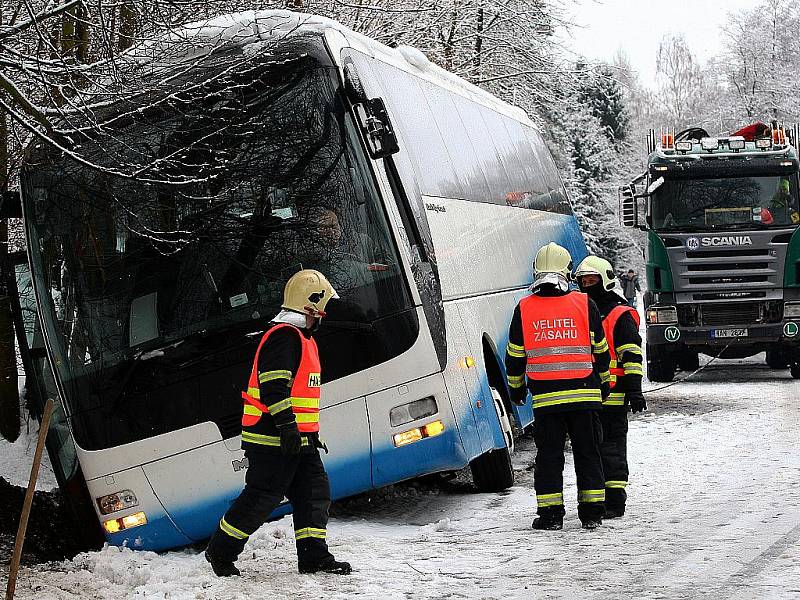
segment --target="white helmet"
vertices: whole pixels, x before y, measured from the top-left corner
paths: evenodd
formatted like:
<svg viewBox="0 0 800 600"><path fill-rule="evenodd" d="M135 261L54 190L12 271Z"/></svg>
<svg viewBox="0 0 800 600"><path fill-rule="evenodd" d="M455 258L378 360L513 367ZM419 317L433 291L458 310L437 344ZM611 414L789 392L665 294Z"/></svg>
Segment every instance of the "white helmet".
<svg viewBox="0 0 800 600"><path fill-rule="evenodd" d="M598 275L601 279L601 284L604 290L615 293L624 299L624 295L618 280L614 272L613 267L609 261L598 256L593 255L589 255L578 265L574 275L580 286L580 278L587 275Z"/></svg>
<svg viewBox="0 0 800 600"><path fill-rule="evenodd" d="M552 284L564 291L568 289L573 265L571 256L568 250L555 243L551 242L541 248L537 253L534 262L534 269L535 275L532 289L536 289L542 285L548 283Z"/></svg>

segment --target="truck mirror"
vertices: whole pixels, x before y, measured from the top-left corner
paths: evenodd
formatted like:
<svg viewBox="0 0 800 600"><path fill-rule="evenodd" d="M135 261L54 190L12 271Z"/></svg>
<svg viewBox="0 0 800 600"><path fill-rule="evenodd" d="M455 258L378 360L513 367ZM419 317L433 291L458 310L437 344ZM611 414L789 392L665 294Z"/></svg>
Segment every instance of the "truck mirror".
<svg viewBox="0 0 800 600"><path fill-rule="evenodd" d="M354 64L349 60L345 62L343 69L344 77L344 91L346 96L353 104L367 102L367 97L364 88Z"/></svg>
<svg viewBox="0 0 800 600"><path fill-rule="evenodd" d="M22 211L21 198L18 191L3 191L0 197L0 219L17 218L22 218Z"/></svg>
<svg viewBox="0 0 800 600"><path fill-rule="evenodd" d="M627 185L619 187L620 217L620 221L623 226L628 227L638 227L638 213L637 200L635 196L635 191L633 185Z"/></svg>
<svg viewBox="0 0 800 600"><path fill-rule="evenodd" d="M399 151L397 139L383 101L381 98L373 98L354 105L354 110L360 127L366 141L369 154L373 159L384 158Z"/></svg>

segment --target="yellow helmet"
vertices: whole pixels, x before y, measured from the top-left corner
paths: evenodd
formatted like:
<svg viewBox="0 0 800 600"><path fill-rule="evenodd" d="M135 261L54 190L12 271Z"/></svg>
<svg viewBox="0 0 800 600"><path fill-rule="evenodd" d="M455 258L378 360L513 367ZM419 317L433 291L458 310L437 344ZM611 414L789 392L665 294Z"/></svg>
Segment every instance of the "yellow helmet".
<svg viewBox="0 0 800 600"><path fill-rule="evenodd" d="M569 279L572 269L572 259L568 250L557 244L551 242L541 248L537 253L534 262L534 267L535 275L537 279L543 275L549 273L553 273L561 275L567 279Z"/></svg>
<svg viewBox="0 0 800 600"><path fill-rule="evenodd" d="M315 270L305 269L293 275L287 282L284 289L284 299L282 308L315 317L325 317L325 307L330 299L338 296L328 280L323 274Z"/></svg>
<svg viewBox="0 0 800 600"><path fill-rule="evenodd" d="M589 255L579 264L575 272L575 278L579 280L580 277L588 275L600 275L603 288L608 291L612 291L616 283L616 277L612 266L610 262L598 256L593 255Z"/></svg>

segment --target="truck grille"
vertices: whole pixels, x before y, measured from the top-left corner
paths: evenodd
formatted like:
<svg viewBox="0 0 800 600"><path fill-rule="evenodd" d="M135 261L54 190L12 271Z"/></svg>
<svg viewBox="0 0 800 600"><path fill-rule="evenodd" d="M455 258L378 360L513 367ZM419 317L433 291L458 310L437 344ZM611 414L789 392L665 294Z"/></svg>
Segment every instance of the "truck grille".
<svg viewBox="0 0 800 600"><path fill-rule="evenodd" d="M691 326L714 326L747 325L781 322L783 316L782 301L756 301L750 302L702 303L679 306L679 320L682 325Z"/></svg>

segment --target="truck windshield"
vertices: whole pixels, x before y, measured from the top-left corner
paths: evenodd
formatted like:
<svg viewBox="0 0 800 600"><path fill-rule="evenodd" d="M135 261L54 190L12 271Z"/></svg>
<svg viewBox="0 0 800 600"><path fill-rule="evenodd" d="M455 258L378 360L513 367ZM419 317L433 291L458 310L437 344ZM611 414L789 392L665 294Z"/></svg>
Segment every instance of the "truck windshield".
<svg viewBox="0 0 800 600"><path fill-rule="evenodd" d="M709 179L681 179L667 180L654 192L652 200L652 216L654 228L659 230L706 229L739 229L773 227L797 225L800 221L796 176L769 176L737 177Z"/></svg>

